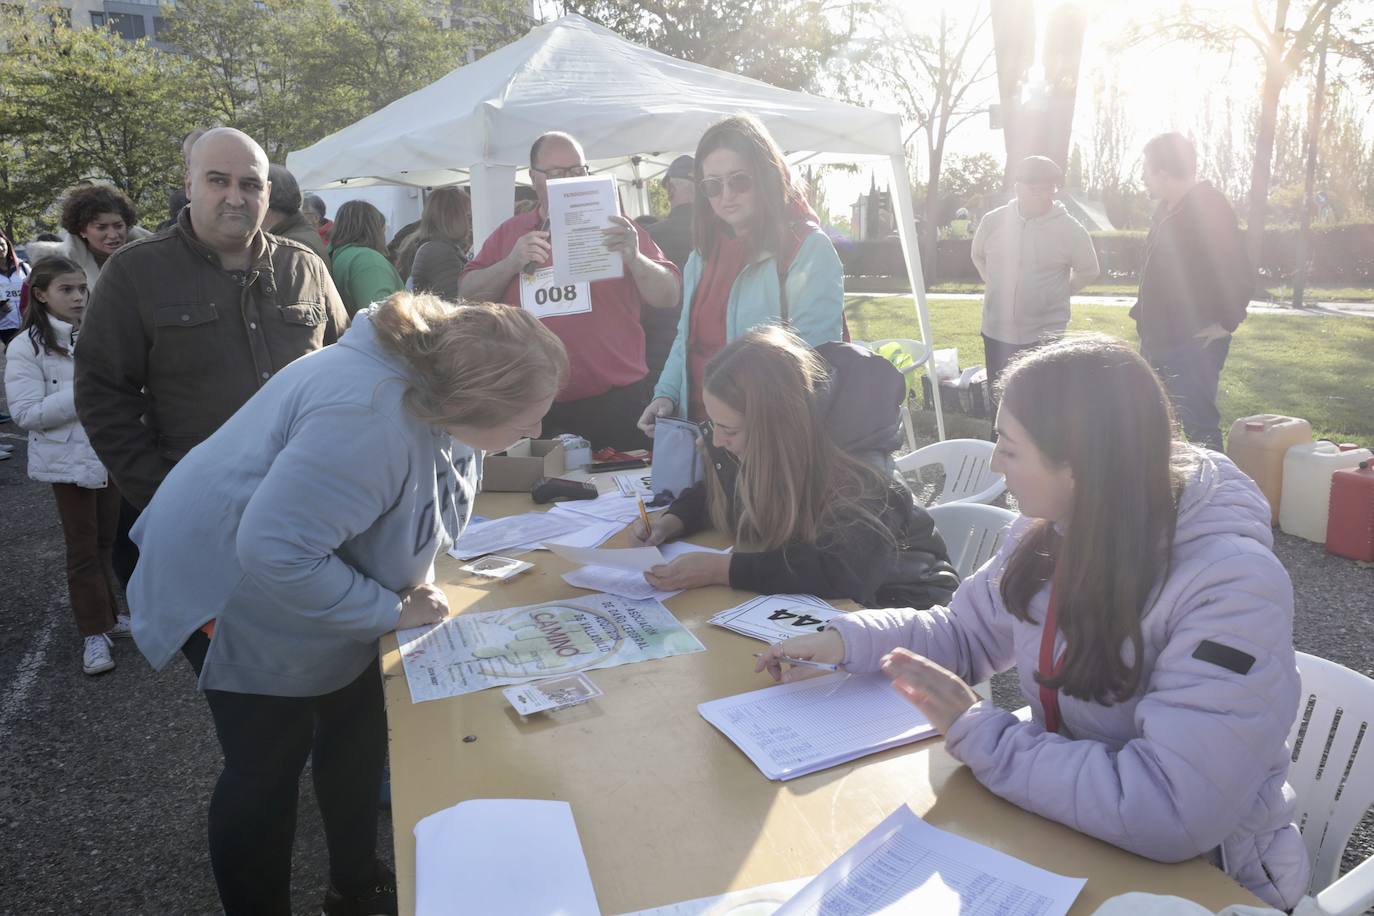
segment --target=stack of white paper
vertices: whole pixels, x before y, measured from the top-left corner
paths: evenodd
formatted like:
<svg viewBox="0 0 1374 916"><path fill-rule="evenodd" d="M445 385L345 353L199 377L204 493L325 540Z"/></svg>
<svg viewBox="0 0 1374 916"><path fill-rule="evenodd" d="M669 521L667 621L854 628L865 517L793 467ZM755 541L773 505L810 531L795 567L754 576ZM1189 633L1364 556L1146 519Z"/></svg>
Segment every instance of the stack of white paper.
<svg viewBox="0 0 1374 916"><path fill-rule="evenodd" d="M563 916L599 916L599 909L569 803L556 801L483 799L466 801L421 819L414 828L416 840L416 916L446 916L457 913L559 914Z"/></svg>
<svg viewBox="0 0 1374 916"><path fill-rule="evenodd" d="M680 594L682 590L664 591L656 588L647 581L643 573L632 569L616 568L600 565L587 565L563 574L564 581L576 587L636 600L655 599L662 602ZM684 542L671 542L661 545L658 549L662 556L661 562L669 562L687 553L698 552L719 554L729 552L699 546Z"/></svg>
<svg viewBox="0 0 1374 916"><path fill-rule="evenodd" d="M774 686L700 704L697 711L738 746L769 779L788 780L933 735L935 731L926 718L891 687L890 679L881 674L863 675L836 674Z"/></svg>
<svg viewBox="0 0 1374 916"><path fill-rule="evenodd" d="M652 477L647 471L616 474L613 479L617 490L621 495L642 498L647 502L653 500L653 494L650 482Z"/></svg>
<svg viewBox="0 0 1374 916"><path fill-rule="evenodd" d="M639 517L639 500L634 496L625 496L618 493L605 493L593 500L576 500L556 504L550 512L584 518L584 525L587 518L605 521L617 521L627 523Z"/></svg>
<svg viewBox="0 0 1374 916"><path fill-rule="evenodd" d="M827 621L842 613L817 597L806 595L774 595L759 597L719 613L709 619L709 623L772 644L791 637L816 633L824 630Z"/></svg>
<svg viewBox="0 0 1374 916"><path fill-rule="evenodd" d="M492 553L536 546L546 540L554 540L581 530L589 524L590 519L549 512L532 512L498 519L467 526L449 552L452 557L465 560Z"/></svg>
<svg viewBox="0 0 1374 916"><path fill-rule="evenodd" d="M464 560L490 553L502 552L510 554L542 548L546 539L568 546L581 547L597 547L624 529L624 523L615 521L600 521L589 517L548 512L544 513L530 513L469 525L449 552L451 556Z"/></svg>
<svg viewBox="0 0 1374 916"><path fill-rule="evenodd" d="M1073 904L1087 880L1061 876L927 824L904 804L776 911L776 916L848 916L852 914L922 914L926 916L955 916L986 913L1002 916L1063 916Z"/></svg>
<svg viewBox="0 0 1374 916"><path fill-rule="evenodd" d="M559 542L548 542L544 546L556 555L572 562L587 566L605 567L642 573L665 562L664 554L656 547L620 548L588 548L575 546Z"/></svg>

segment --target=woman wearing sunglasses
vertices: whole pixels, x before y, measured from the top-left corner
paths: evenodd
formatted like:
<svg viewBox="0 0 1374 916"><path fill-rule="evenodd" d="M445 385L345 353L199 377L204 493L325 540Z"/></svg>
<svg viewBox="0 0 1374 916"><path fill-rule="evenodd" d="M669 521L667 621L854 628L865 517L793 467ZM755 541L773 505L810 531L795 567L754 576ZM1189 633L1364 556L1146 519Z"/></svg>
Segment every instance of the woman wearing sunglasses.
<svg viewBox="0 0 1374 916"><path fill-rule="evenodd" d="M701 138L695 156L694 249L684 270L682 314L676 337L650 402L639 419L639 427L652 436L657 417L676 415L701 420L706 416L702 398L705 364L730 341L761 324L784 321L811 346L841 339L843 328L843 270L836 251L792 177L777 145L758 121L748 116L732 116L712 126Z"/></svg>

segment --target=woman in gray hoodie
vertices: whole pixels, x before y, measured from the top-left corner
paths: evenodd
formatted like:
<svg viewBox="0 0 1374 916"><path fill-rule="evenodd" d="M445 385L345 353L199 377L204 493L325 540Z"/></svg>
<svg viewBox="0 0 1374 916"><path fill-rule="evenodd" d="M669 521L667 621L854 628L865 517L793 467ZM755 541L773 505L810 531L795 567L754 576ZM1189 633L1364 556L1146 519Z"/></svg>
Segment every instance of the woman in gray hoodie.
<svg viewBox="0 0 1374 916"><path fill-rule="evenodd" d="M1309 867L1286 778L1291 757L1285 741L1297 713L1300 685L1292 643L1293 594L1288 574L1273 553L1268 503L1255 484L1222 455L1174 441L1168 396L1147 363L1119 340L1091 337L1065 340L1019 358L1008 370L993 468L1004 475L1022 510L996 556L960 586L948 608L867 610L835 619L826 633L780 643L759 662L778 675L778 654L838 663L855 673L883 670L945 737L947 750L990 790L1025 809L1151 859L1173 863L1203 855L1273 907L1292 908L1307 887ZM978 698L967 686L1015 666L1033 715L1029 722Z"/></svg>
<svg viewBox="0 0 1374 916"><path fill-rule="evenodd" d="M299 777L308 756L329 846L331 882L324 913L395 912L394 876L375 859L377 804L386 750L385 719L376 641L388 631L435 622L448 611L444 593L433 584L435 559L465 528L478 487L482 454L534 434L569 371L562 343L525 311L492 304L461 305L402 292L360 313L339 343L292 362L172 470L132 531L142 556L127 590L137 644L156 669L184 653L199 676L226 759L208 812L211 859L225 913L289 914L291 850Z"/></svg>

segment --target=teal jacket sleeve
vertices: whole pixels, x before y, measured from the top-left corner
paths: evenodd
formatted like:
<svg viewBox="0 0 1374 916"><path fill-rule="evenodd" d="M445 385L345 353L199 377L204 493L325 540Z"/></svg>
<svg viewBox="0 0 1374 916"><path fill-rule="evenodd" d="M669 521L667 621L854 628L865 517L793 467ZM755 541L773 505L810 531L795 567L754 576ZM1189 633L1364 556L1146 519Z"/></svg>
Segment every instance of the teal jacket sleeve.
<svg viewBox="0 0 1374 916"><path fill-rule="evenodd" d="M654 390L654 397L667 397L674 401L676 415L686 416L688 406L685 402L686 390L686 351L690 330L692 298L702 273L702 261L699 253L693 250L683 270L683 289L682 308L677 332Z"/></svg>
<svg viewBox="0 0 1374 916"><path fill-rule="evenodd" d="M843 330L844 280L842 264L832 243L823 231L815 230L807 236L788 270L785 283L788 303L788 319L796 333L808 344L814 347L826 342L842 340Z"/></svg>
<svg viewBox="0 0 1374 916"><path fill-rule="evenodd" d="M245 507L234 543L242 572L284 605L328 628L366 642L395 627L400 609L400 597L351 566L339 553L340 546L368 529L395 504L409 478L409 458L404 435L384 416L365 407L349 405L315 408L292 424L287 442Z"/></svg>

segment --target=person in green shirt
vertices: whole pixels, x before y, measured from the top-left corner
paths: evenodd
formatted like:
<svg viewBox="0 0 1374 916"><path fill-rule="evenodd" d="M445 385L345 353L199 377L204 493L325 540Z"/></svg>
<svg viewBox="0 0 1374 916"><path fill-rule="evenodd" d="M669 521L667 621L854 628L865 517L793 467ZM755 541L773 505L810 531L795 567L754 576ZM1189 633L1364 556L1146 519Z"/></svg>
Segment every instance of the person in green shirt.
<svg viewBox="0 0 1374 916"><path fill-rule="evenodd" d="M374 205L355 199L344 204L337 211L331 235L329 258L332 277L350 317L360 309L379 301L402 289L404 284L398 272L386 255L385 218Z"/></svg>

